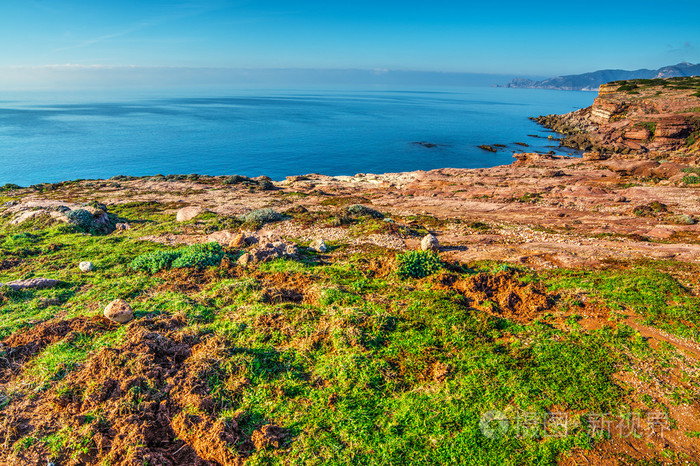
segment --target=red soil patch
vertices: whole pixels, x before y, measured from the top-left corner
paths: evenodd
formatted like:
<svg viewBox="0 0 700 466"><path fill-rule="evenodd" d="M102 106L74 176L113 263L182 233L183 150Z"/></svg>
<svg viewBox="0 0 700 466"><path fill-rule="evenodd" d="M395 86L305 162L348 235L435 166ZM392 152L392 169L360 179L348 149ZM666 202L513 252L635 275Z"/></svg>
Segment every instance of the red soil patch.
<svg viewBox="0 0 700 466"><path fill-rule="evenodd" d="M23 329L8 337L2 342L1 347L5 352L4 358L0 359L0 383L5 383L15 370L30 358L47 346L65 339L69 340L81 334L103 332L110 329L114 329L117 325L100 316L86 317L82 316L66 320L58 321L46 321L34 326Z"/></svg>
<svg viewBox="0 0 700 466"><path fill-rule="evenodd" d="M179 268L167 269L157 272L156 276L163 279L165 282L159 285L155 288L155 292L179 292L183 293L198 292L208 284L222 279L235 277L237 272L228 259L224 259L219 267L208 267L204 269L188 268Z"/></svg>
<svg viewBox="0 0 700 466"><path fill-rule="evenodd" d="M105 348L91 355L86 362L62 381L38 397L17 395L0 414L0 437L5 440L0 446L0 464L44 464L49 457L57 464L97 464L104 460L114 465L150 464L167 465L240 465L260 441L260 434L256 434L256 442L244 435L235 419L222 420L217 417L217 406L209 385L210 376L220 374L220 365L230 350L224 341L216 337L195 334L184 329L184 319L175 317L138 320L128 326L128 338L120 347ZM86 329L85 318L70 321L50 323L7 339L17 349L24 341L35 353L43 334L54 341L69 332L66 328ZM18 439L29 437L39 439L62 432L69 437L69 442L82 442L82 452L69 458L63 449L58 458L50 452L46 442L38 442L21 449L13 448ZM281 446L281 439L275 440L269 431L263 435L271 438L268 447Z"/></svg>
<svg viewBox="0 0 700 466"><path fill-rule="evenodd" d="M314 278L305 274L286 273L282 272L269 274L270 273L256 272L251 275L260 281L263 288L263 301L267 303L278 304L286 302L312 304L315 300L315 294L311 291L314 284Z"/></svg>
<svg viewBox="0 0 700 466"><path fill-rule="evenodd" d="M531 322L547 311L553 308L553 300L540 285L520 282L511 272L502 272L494 275L483 273L464 279L458 279L457 275L447 274L438 275L434 280L438 280L433 288L454 291L464 296L468 304L495 316L512 320L516 322L525 323Z"/></svg>

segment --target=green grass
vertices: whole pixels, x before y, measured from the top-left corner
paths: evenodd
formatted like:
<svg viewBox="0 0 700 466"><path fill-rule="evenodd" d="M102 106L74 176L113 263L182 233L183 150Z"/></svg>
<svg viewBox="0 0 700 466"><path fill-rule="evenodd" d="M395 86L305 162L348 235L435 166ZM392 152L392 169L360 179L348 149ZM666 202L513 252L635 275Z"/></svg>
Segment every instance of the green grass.
<svg viewBox="0 0 700 466"><path fill-rule="evenodd" d="M575 271L561 270L554 272L545 280L551 291L575 290L591 294L613 310L632 312L643 316L647 322L673 332L696 338L700 337L698 326L700 322L700 298L696 297L669 274L661 271L652 265L641 265L628 270L600 271Z"/></svg>
<svg viewBox="0 0 700 466"><path fill-rule="evenodd" d="M235 420L246 435L270 421L287 429L293 435L285 452L253 451L249 464L555 464L563 451L594 444L577 415L589 412L615 412L626 407L628 394L613 375L639 359L662 362L673 360L668 350L653 350L624 324L587 332L579 325L580 315L574 310L562 327L545 315L527 324L499 318L470 306L458 292L436 289L431 274L445 269L437 254L413 251L399 256L390 271L368 266L373 260L393 264L394 252L378 249L321 262L311 257L301 261L279 260L213 279L190 291L163 289L167 279L152 274L174 250L137 238L183 227L172 222L171 207L155 203L122 204L115 212L132 223L132 230L106 236L89 236L57 226L10 226L7 218L0 219L0 260L18 262L2 272L2 280L40 276L62 279L66 284L52 290L0 291L0 336L5 337L42 321L97 314L114 298L128 299L138 317L182 314L188 323L182 332L188 335L218 335L227 346L201 373L201 382L215 400L217 418ZM615 310L637 313L652 325L697 338L699 300L655 263L617 270L563 270L535 273L492 261L448 269L455 279L465 279L476 273L511 273L525 282L543 282L560 297L557 312L570 312L563 307L567 294L584 294ZM43 348L22 369L23 390L13 396L61 396L67 376L103 347L118 347L129 334L129 326L108 332L75 334ZM571 414L570 434L562 438L543 436L523 437L513 428L500 437L486 438L478 426L481 415L499 409L515 420L520 411L543 414L555 410ZM51 457L74 458L94 450L85 426L65 426L53 432L29 433L12 441L15 452L43 448ZM298 288L305 301L268 304L263 296L271 287ZM177 248L190 266L215 266L217 260L200 262L198 253L212 253L220 262L219 247ZM92 260L96 270L86 274L76 269L80 260ZM683 404L697 395L679 389L674 399ZM133 271L133 263L142 264L147 273ZM579 302L571 298L566 305L576 309ZM469 228L486 229L488 225L473 223ZM234 391L231 380L245 381ZM414 219L427 225L429 217Z"/></svg>

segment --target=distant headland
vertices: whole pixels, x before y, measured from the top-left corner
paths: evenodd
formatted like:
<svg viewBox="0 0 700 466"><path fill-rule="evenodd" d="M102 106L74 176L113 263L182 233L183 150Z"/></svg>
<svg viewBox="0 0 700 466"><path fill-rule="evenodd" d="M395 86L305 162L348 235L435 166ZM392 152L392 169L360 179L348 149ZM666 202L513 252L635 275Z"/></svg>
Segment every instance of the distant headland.
<svg viewBox="0 0 700 466"><path fill-rule="evenodd" d="M599 86L614 81L636 79L647 79L700 76L700 64L695 64L684 62L674 65L666 66L655 70L645 69L633 70L633 71L613 69L602 70L576 75L561 76L538 81L525 78L516 78L506 85L498 87L517 88L527 88L561 90L592 91L598 91Z"/></svg>

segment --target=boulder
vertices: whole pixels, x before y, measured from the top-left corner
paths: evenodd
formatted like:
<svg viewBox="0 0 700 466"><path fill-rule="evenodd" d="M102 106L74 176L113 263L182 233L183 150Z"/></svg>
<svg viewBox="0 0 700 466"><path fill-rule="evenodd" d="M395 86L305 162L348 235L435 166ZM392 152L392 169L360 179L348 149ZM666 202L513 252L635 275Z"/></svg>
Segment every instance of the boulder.
<svg viewBox="0 0 700 466"><path fill-rule="evenodd" d="M178 210L176 216L176 221L181 222L188 221L193 219L205 211L202 208L197 206L188 206Z"/></svg>
<svg viewBox="0 0 700 466"><path fill-rule="evenodd" d="M86 261L84 261L79 263L79 269L83 272L89 272L93 270L93 266L92 262Z"/></svg>
<svg viewBox="0 0 700 466"><path fill-rule="evenodd" d="M238 249L246 247L246 235L242 233L239 233L238 235L233 238L229 244L229 248L233 248Z"/></svg>
<svg viewBox="0 0 700 466"><path fill-rule="evenodd" d="M105 308L103 313L104 317L114 322L122 324L128 322L134 318L133 310L130 305L123 300L117 299L109 303Z"/></svg>
<svg viewBox="0 0 700 466"><path fill-rule="evenodd" d="M237 263L237 264L245 267L246 266L251 262L251 258L252 258L251 254L247 253L244 254L238 258Z"/></svg>
<svg viewBox="0 0 700 466"><path fill-rule="evenodd" d="M319 238L313 240L310 244L309 248L315 251L320 253L324 253L328 250L324 240Z"/></svg>
<svg viewBox="0 0 700 466"><path fill-rule="evenodd" d="M123 231L129 230L131 229L131 225L128 223L117 223L115 226L116 230Z"/></svg>
<svg viewBox="0 0 700 466"><path fill-rule="evenodd" d="M421 249L424 251L438 251L439 247L439 243L438 238L433 235L428 233L421 241Z"/></svg>

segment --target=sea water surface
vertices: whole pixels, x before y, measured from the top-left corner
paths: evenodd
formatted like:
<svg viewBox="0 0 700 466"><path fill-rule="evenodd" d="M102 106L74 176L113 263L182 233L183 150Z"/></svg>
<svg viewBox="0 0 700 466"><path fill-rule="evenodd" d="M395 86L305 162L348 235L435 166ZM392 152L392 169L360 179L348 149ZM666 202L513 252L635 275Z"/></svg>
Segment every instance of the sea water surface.
<svg viewBox="0 0 700 466"><path fill-rule="evenodd" d="M444 88L403 90L319 90L141 91L89 93L0 93L0 183L30 184L77 179L106 178L118 175L188 174L268 176L278 181L286 176L313 173L344 175L422 170L446 167L471 168L510 164L513 151L557 151L556 143L547 139L550 133L529 120L530 116L567 112L592 104L595 93L495 88ZM476 147L481 144L506 144L495 154ZM425 142L438 145L430 149L415 142ZM527 143L529 147L517 146L516 142Z"/></svg>

